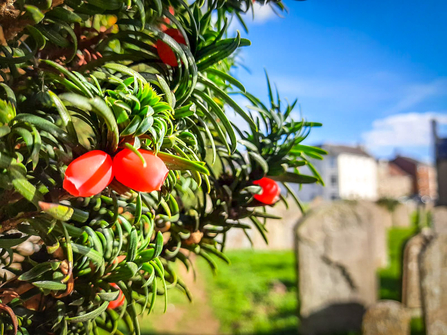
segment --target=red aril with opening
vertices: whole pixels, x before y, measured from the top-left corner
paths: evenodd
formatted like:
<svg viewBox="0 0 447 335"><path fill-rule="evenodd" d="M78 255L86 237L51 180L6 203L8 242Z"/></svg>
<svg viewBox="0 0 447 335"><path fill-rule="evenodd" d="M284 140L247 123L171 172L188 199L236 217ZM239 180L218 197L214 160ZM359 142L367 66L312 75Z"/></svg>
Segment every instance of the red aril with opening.
<svg viewBox="0 0 447 335"><path fill-rule="evenodd" d="M68 166L65 172L65 177L63 183L63 188L72 195L78 197L89 197L98 194L108 186L113 179L112 158L105 152L98 150L93 150L73 160Z"/></svg>
<svg viewBox="0 0 447 335"><path fill-rule="evenodd" d="M265 177L264 177L259 180L253 182L254 185L258 185L262 188L262 192L259 194L255 194L254 197L257 200L263 203L268 205L272 205L273 204L279 200L280 192L280 188L278 184L273 180L269 178Z"/></svg>

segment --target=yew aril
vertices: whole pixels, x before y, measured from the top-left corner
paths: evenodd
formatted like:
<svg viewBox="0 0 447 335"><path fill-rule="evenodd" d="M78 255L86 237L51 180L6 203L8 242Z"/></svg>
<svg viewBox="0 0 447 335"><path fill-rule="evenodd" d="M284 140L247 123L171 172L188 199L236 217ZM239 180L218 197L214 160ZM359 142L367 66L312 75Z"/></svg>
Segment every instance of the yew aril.
<svg viewBox="0 0 447 335"><path fill-rule="evenodd" d="M117 264L123 261L126 257L126 255L120 255L118 256L114 259L112 263L115 264Z"/></svg>
<svg viewBox="0 0 447 335"><path fill-rule="evenodd" d="M271 205L275 203L279 200L280 192L281 191L279 185L273 180L269 178L265 177L264 177L259 180L253 182L254 185L258 185L262 188L262 192L259 194L255 194L254 197L257 200L267 205Z"/></svg>
<svg viewBox="0 0 447 335"><path fill-rule="evenodd" d="M68 166L65 172L65 177L63 183L63 188L72 195L78 197L89 197L98 194L108 186L113 179L112 158L105 152L98 150L93 150L73 160Z"/></svg>
<svg viewBox="0 0 447 335"><path fill-rule="evenodd" d="M113 283L108 284L114 288L119 290L119 294L117 298L113 301L109 302L108 309L115 309L123 305L125 300L125 297L123 293L117 284Z"/></svg>
<svg viewBox="0 0 447 335"><path fill-rule="evenodd" d="M173 67L177 67L178 65L177 58L173 50L164 42L160 40L157 40L156 45L158 54L160 58L164 63ZM186 45L185 39L179 30L171 28L163 32L174 39L177 43Z"/></svg>
<svg viewBox="0 0 447 335"><path fill-rule="evenodd" d="M169 13L173 15L175 15L175 12L173 7L171 6L169 6ZM170 24L171 22L172 21L168 18L167 17L163 18L163 20L166 24ZM161 30L164 31L168 29L166 25L165 24L161 24L160 27Z"/></svg>
<svg viewBox="0 0 447 335"><path fill-rule="evenodd" d="M142 149L137 150L144 158L146 162L146 166L144 166L137 154L126 148L119 152L113 159L113 168L116 179L125 186L137 191L149 193L160 189L169 172L164 162L150 151Z"/></svg>

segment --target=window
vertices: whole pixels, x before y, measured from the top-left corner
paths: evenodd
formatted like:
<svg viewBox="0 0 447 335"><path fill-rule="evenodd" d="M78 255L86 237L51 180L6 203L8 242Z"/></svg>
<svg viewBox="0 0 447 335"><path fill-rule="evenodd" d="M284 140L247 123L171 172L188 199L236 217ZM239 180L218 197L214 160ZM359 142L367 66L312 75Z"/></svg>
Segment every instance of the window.
<svg viewBox="0 0 447 335"><path fill-rule="evenodd" d="M329 163L331 168L335 168L336 166L336 161L337 163L336 157L332 156L329 159Z"/></svg>
<svg viewBox="0 0 447 335"><path fill-rule="evenodd" d="M337 176L333 175L332 175L330 179L331 180L331 184L332 186L336 186L337 184Z"/></svg>

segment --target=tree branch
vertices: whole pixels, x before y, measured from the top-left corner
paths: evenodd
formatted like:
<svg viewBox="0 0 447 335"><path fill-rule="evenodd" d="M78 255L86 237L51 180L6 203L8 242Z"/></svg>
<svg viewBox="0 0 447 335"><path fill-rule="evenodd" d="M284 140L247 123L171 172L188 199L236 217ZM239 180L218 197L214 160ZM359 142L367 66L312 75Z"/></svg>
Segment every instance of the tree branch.
<svg viewBox="0 0 447 335"><path fill-rule="evenodd" d="M11 229L13 229L23 222L28 218L30 218L40 213L36 211L37 212L29 212L25 214L23 214L18 217L11 219L6 220L0 223L0 234Z"/></svg>
<svg viewBox="0 0 447 335"><path fill-rule="evenodd" d="M13 39L28 25L33 25L34 21L24 16L24 12L21 11L14 6L15 0L0 0L0 27L2 28L0 32L0 40L4 43L9 41ZM40 10L45 13L51 10L55 7L60 5L64 3L64 0L54 0L50 8L46 10Z"/></svg>

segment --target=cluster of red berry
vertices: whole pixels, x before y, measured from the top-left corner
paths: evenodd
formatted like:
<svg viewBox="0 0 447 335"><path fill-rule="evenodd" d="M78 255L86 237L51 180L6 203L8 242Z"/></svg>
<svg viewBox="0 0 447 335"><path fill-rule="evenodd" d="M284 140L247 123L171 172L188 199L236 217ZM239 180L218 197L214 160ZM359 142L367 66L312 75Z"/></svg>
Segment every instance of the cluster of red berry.
<svg viewBox="0 0 447 335"><path fill-rule="evenodd" d="M70 163L66 170L63 184L63 188L72 195L78 197L89 197L99 193L103 190L111 183L114 178L124 185L137 191L144 192L151 192L160 189L169 172L164 162L150 151L142 149L137 150L146 161L146 165L144 165L136 153L126 148L117 153L112 160L111 155L99 150L93 150L79 157Z"/></svg>
<svg viewBox="0 0 447 335"><path fill-rule="evenodd" d="M121 183L126 186L137 191L146 192L151 192L160 189L168 173L168 170L163 161L148 150L138 149L139 153L144 157L146 164L144 166L140 159L135 153L128 149L123 149L112 160L111 156L104 152L99 150L94 150L83 155L71 162L66 171L63 186L66 191L75 196L88 197L99 193L107 187L112 181L114 177ZM280 189L277 183L271 179L265 177L261 179L253 182L253 184L261 186L263 192L253 195L255 199L264 204L270 205L275 203L279 199ZM158 54L160 58L164 63L173 67L178 66L177 58L174 52L165 42L158 40L156 44ZM161 28L165 34L173 38L177 43L186 45L185 39L179 30L172 28L168 28L162 23ZM170 6L169 12L174 15L174 10ZM170 20L165 17L164 22L169 24Z"/></svg>
<svg viewBox="0 0 447 335"><path fill-rule="evenodd" d="M267 205L271 205L278 201L280 193L280 189L278 185L274 180L265 177L261 179L253 182L253 184L261 186L262 190L261 194L255 194L254 198L260 202ZM158 40L156 43L157 52L162 62L173 67L177 67L178 63L177 58L174 52L164 41ZM180 44L187 45L184 37L179 30L172 28L167 29L167 27L162 23L161 28L164 32L166 34L172 38L178 43ZM174 10L171 6L169 10L171 14L174 14ZM169 24L170 20L166 17L163 21ZM253 0L254 4L255 0Z"/></svg>
<svg viewBox="0 0 447 335"><path fill-rule="evenodd" d="M66 170L63 184L63 188L72 195L78 197L89 197L98 194L108 186L114 178L124 185L134 190L149 193L160 189L164 182L168 173L168 169L162 160L150 151L142 149L138 150L146 162L146 167L136 153L126 148L117 153L112 160L110 155L100 150L93 150L79 157L70 163ZM265 177L252 183L258 185L262 188L262 193L253 195L255 199L264 204L269 205L273 204L279 199L280 189L277 183L269 178Z"/></svg>

